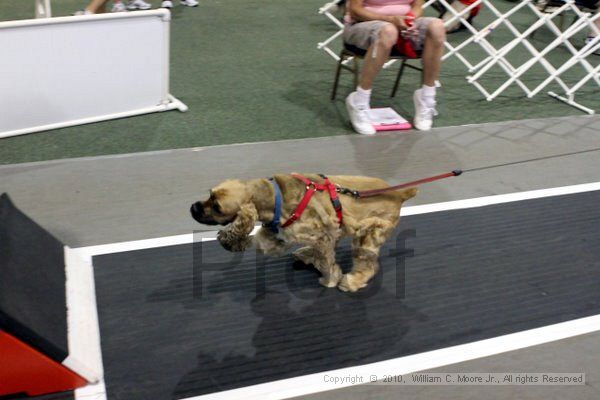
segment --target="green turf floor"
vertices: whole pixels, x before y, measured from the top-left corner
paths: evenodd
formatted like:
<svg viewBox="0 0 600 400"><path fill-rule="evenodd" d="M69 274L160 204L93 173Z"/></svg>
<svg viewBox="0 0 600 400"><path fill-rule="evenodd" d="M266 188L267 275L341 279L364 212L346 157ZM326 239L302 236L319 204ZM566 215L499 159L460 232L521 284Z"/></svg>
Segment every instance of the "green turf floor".
<svg viewBox="0 0 600 400"><path fill-rule="evenodd" d="M171 92L189 106L189 113L173 111L0 139L0 164L64 158L246 142L352 134L342 100L351 89L351 76L347 73L343 76L338 98L334 103L328 100L336 62L316 45L336 31L335 26L317 11L325 0L201 0L198 8L176 6L173 10L172 31ZM440 115L436 120L436 127L520 119L583 114L578 110L552 99L543 92L533 99L527 99L516 85L492 102L487 102L476 89L465 81L466 68L454 57L444 63L438 99ZM412 91L418 86L419 78L417 71L407 70L396 99L388 98L396 70L392 69L382 72L375 85L373 106L392 106L409 118L412 114ZM34 0L0 0L0 20L32 18ZM67 15L85 6L86 1L52 0L54 16ZM598 88L589 83L576 99L599 111L600 99ZM491 88L497 87L507 75L498 68L492 70L485 83ZM522 31L536 19L532 13L523 12L516 19L516 27ZM508 30L499 28L492 35L492 44L499 45L506 43L510 37ZM567 50L560 47L549 57L557 67L568 58ZM529 59L529 53L522 46L509 55L514 64ZM533 84L547 77L540 67L525 75L527 82ZM540 30L533 43L540 48L553 38L547 30ZM485 53L477 46L470 46L464 53L471 61L481 59ZM492 17L486 9L474 23L480 27ZM502 9L514 6L512 2L496 0L495 4ZM451 42L460 41L467 33L450 35ZM122 37L133 46L143 38ZM584 37L580 35L573 40L579 47ZM592 63L598 64L600 57L594 57ZM581 75L579 71L567 79ZM161 2L153 0L152 4L156 6Z"/></svg>

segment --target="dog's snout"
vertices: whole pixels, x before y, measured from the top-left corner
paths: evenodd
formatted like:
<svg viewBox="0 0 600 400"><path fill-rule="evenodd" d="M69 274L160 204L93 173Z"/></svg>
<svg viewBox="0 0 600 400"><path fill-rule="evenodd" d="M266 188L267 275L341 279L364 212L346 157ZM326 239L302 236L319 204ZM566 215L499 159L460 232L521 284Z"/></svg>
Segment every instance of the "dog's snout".
<svg viewBox="0 0 600 400"><path fill-rule="evenodd" d="M191 215L193 219L202 224L212 225L216 225L219 223L213 219L210 215L206 214L202 202L193 203L190 209Z"/></svg>
<svg viewBox="0 0 600 400"><path fill-rule="evenodd" d="M204 213L203 207L201 203L199 202L195 202L197 203L193 203L191 207L191 213L194 218L201 217Z"/></svg>

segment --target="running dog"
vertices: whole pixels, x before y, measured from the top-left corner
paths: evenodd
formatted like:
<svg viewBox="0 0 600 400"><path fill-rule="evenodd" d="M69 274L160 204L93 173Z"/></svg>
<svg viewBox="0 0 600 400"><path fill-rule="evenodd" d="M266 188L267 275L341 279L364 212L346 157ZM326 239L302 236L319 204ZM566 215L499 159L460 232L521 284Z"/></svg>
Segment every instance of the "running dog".
<svg viewBox="0 0 600 400"><path fill-rule="evenodd" d="M282 174L269 179L239 180L226 180L210 190L210 196L207 200L195 202L191 207L192 217L199 223L211 225L227 225L225 229L219 232L218 239L223 247L231 251L244 251L253 241L257 249L267 255L281 255L296 243L305 246L292 253L296 259L306 264L312 264L322 275L318 282L326 287L337 287L343 291L354 292L364 287L377 272L379 267L378 259L380 248L392 233L399 222L401 205L417 194L417 189L413 188L383 193L373 197L359 198L355 192L390 187L385 181L377 178L357 176L337 176ZM336 243L343 237L352 237L353 268L344 276L335 258ZM250 234L258 221L264 223L252 240Z"/></svg>

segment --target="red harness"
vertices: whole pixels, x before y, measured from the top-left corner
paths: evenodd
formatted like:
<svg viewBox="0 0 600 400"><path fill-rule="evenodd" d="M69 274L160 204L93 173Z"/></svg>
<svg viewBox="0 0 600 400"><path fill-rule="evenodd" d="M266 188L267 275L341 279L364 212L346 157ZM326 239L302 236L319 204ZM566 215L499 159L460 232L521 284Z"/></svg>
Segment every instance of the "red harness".
<svg viewBox="0 0 600 400"><path fill-rule="evenodd" d="M320 176L324 179L324 183L317 183L301 175L293 173L291 175L303 182L306 186L306 190L304 195L300 202L291 216L282 226L284 229L300 218L302 214L305 210L314 193L318 191L328 191L330 198L332 204L338 218L339 224L341 225L343 221L342 208L341 203L338 197L335 184L331 183L328 178L323 175Z"/></svg>
<svg viewBox="0 0 600 400"><path fill-rule="evenodd" d="M287 221L281 226L284 228L290 225L301 217L309 202L316 191L328 191L334 209L337 215L340 226L343 221L342 206L337 193L348 194L356 198L364 198L374 196L408 187L412 187L421 184L460 175L464 172L458 169L451 172L438 175L398 185L377 189L359 191L346 188L337 185L331 182L325 175L319 174L325 181L321 184L314 182L303 176L295 173L290 174L295 178L301 180L306 186L306 192L295 210ZM280 218L276 217L277 221ZM275 214L279 215L277 211Z"/></svg>

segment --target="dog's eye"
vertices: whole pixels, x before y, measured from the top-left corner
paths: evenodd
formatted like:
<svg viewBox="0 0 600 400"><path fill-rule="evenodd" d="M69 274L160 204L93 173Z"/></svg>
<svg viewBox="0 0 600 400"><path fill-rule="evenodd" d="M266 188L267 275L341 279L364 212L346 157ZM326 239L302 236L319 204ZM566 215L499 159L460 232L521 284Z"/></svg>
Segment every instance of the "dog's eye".
<svg viewBox="0 0 600 400"><path fill-rule="evenodd" d="M215 202L215 203L212 204L212 207L213 211L218 212L216 213L221 213L221 208L219 204Z"/></svg>

